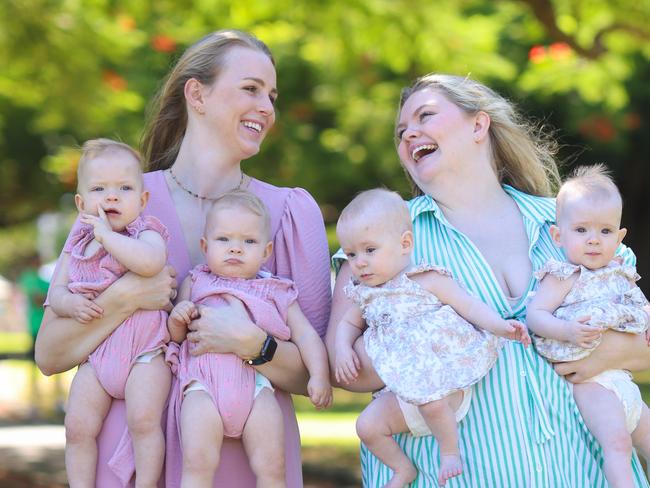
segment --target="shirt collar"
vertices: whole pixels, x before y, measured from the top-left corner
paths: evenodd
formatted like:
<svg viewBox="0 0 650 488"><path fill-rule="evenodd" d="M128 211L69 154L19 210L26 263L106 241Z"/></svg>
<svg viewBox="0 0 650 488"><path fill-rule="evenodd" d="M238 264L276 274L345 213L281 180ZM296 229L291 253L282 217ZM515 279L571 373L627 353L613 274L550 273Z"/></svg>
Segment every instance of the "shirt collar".
<svg viewBox="0 0 650 488"><path fill-rule="evenodd" d="M551 223L555 222L555 198L540 197L528 194L516 189L509 185L503 185L503 189L511 196L518 206L524 218L536 223L541 226L547 222ZM413 222L421 213L430 212L440 221L447 223L447 221L437 202L429 195L425 194L414 198L408 202L410 214Z"/></svg>

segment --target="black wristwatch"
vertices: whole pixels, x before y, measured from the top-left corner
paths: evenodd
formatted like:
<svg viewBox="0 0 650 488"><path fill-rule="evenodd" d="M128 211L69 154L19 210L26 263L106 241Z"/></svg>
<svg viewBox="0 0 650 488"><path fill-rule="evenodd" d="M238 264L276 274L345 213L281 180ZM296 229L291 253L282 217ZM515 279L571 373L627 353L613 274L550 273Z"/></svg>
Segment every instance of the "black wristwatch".
<svg viewBox="0 0 650 488"><path fill-rule="evenodd" d="M272 335L268 334L262 346L259 356L255 358L244 361L250 365L259 365L264 364L271 361L273 358L277 348L277 343L275 339Z"/></svg>

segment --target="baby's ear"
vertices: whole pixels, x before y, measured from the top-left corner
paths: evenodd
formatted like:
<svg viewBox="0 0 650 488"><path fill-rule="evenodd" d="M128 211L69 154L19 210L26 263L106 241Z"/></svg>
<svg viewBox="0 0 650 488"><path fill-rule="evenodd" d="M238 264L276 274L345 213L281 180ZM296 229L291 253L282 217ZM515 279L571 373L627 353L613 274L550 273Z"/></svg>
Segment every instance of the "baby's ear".
<svg viewBox="0 0 650 488"><path fill-rule="evenodd" d="M84 204L83 197L78 193L76 193L74 199L77 210L81 213L84 212Z"/></svg>
<svg viewBox="0 0 650 488"><path fill-rule="evenodd" d="M560 228L556 225L551 225L549 231L551 237L554 243L557 247L561 247L560 236Z"/></svg>
<svg viewBox="0 0 650 488"><path fill-rule="evenodd" d="M270 241L266 244L264 251L264 253L263 255L264 259L268 259L270 256L273 250L273 243L274 242Z"/></svg>
<svg viewBox="0 0 650 488"><path fill-rule="evenodd" d="M625 228L621 228L618 232L618 243L620 244L626 235L627 233L627 229Z"/></svg>
<svg viewBox="0 0 650 488"><path fill-rule="evenodd" d="M150 194L146 190L141 193L140 201L141 207L141 212L145 208L148 202Z"/></svg>
<svg viewBox="0 0 650 488"><path fill-rule="evenodd" d="M406 231L402 234L401 238L401 242L402 250L406 253L411 253L414 245L413 234L411 231Z"/></svg>
<svg viewBox="0 0 650 488"><path fill-rule="evenodd" d="M204 255L207 254L207 239L203 235L200 239L200 248Z"/></svg>

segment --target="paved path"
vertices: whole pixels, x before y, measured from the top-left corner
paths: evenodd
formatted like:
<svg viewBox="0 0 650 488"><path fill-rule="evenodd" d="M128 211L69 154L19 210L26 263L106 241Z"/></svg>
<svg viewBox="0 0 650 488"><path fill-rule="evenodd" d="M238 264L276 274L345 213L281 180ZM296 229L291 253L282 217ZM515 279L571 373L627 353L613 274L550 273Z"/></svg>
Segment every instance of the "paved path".
<svg viewBox="0 0 650 488"><path fill-rule="evenodd" d="M65 435L63 425L34 425L16 426L0 426L0 488L67 488L67 480L65 472L64 457ZM348 470L322 466L322 459L320 463L305 463L305 488L339 488L359 486L356 476Z"/></svg>
<svg viewBox="0 0 650 488"><path fill-rule="evenodd" d="M33 486L62 487L67 485L63 453L65 442L65 435L63 426L57 425L30 425L26 426L12 426L0 427L0 471L28 476L33 482ZM3 482L0 478L0 487L12 486L9 481Z"/></svg>

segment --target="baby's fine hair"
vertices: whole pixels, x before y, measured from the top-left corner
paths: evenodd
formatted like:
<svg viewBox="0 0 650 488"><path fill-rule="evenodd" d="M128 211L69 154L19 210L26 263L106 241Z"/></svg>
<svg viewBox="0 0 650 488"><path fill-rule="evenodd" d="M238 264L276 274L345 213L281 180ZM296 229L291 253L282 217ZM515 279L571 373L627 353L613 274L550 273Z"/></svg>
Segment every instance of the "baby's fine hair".
<svg viewBox="0 0 650 488"><path fill-rule="evenodd" d="M212 205L207 214L204 232L207 234L210 226L213 222L214 216L217 210L225 208L238 208L246 210L259 217L263 223L263 233L270 241L271 226L269 213L267 208L260 198L249 191L240 189L236 189L228 192L217 198Z"/></svg>
<svg viewBox="0 0 650 488"><path fill-rule="evenodd" d="M88 162L98 157L106 152L115 151L124 151L131 155L137 162L139 167L142 168L142 159L138 151L126 144L121 142L106 138L99 138L86 141L81 148L81 155L78 163L77 172L77 179L79 184L82 174Z"/></svg>
<svg viewBox="0 0 650 488"><path fill-rule="evenodd" d="M604 200L614 198L622 209L622 197L618 188L611 175L611 171L603 164L599 163L594 165L577 167L563 183L557 195L556 206L556 219L559 220L561 213L566 202L569 197L579 197L600 200Z"/></svg>
<svg viewBox="0 0 650 488"><path fill-rule="evenodd" d="M406 231L412 231L412 223L407 204L398 193L381 187L361 192L345 207L341 213L337 224L337 228L344 223L361 219L365 221L380 219L387 227L395 229L397 232L402 233Z"/></svg>

